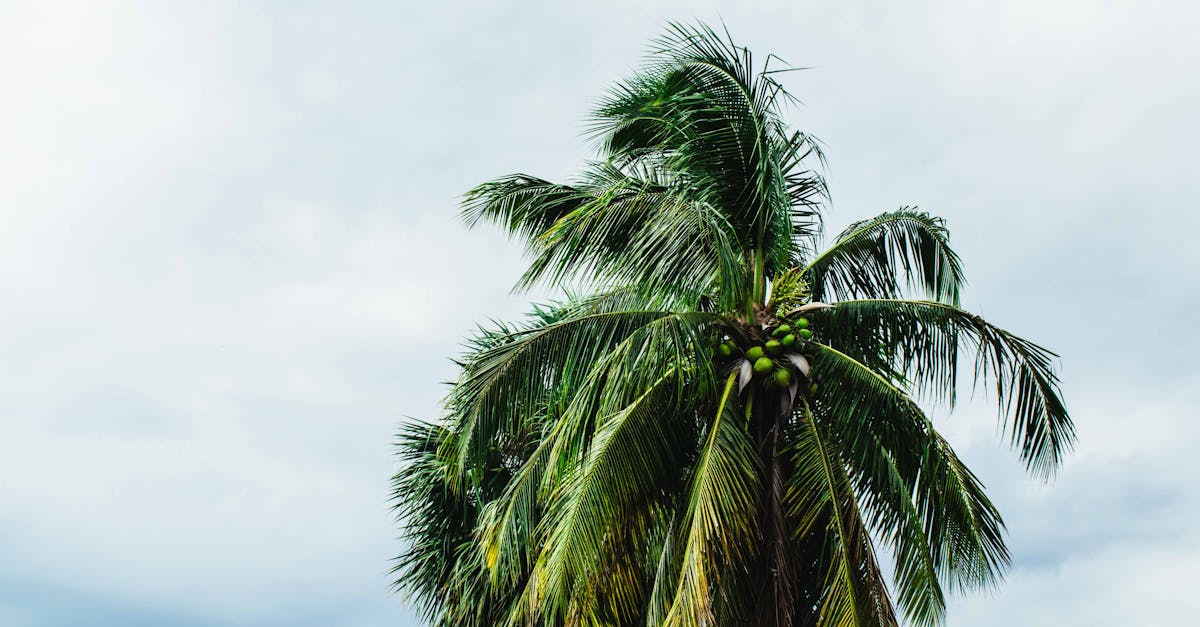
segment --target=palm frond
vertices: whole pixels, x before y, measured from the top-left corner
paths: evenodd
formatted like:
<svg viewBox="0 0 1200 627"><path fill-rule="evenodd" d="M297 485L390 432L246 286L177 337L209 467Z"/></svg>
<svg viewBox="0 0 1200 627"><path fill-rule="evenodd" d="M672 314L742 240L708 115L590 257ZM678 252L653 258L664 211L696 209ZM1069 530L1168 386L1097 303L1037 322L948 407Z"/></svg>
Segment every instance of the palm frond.
<svg viewBox="0 0 1200 627"><path fill-rule="evenodd" d="M832 246L810 262L806 268L815 300L862 298L900 298L904 287L920 289L930 299L957 304L960 290L965 280L960 259L950 246L948 232L942 220L911 208L901 209L849 225L836 239Z"/></svg>
<svg viewBox="0 0 1200 627"><path fill-rule="evenodd" d="M910 487L911 478L904 475L890 451L875 437L867 444L876 448L874 463L863 469L860 491L863 496L864 510L869 512L869 523L885 540L895 553L895 577L898 601L910 623L922 627L932 627L943 623L945 616L945 596L941 582L943 576L953 579L955 574L948 568L940 568L925 532L924 518L916 503L918 499Z"/></svg>
<svg viewBox="0 0 1200 627"><path fill-rule="evenodd" d="M593 365L547 437L547 464L540 491L551 508L534 535L545 539L525 591L522 613L556 622L572 612L590 611L587 599L600 556L606 553L596 549L607 541L616 521L629 514L630 508L653 503L634 498L639 490L660 490L684 459L668 454L672 450L686 452L696 423L686 417L685 407L714 395L710 342L705 324L712 316L694 313L665 315L633 331ZM635 609L624 599L608 609L626 614ZM616 482L613 477L640 478L640 482ZM633 437L647 438L657 428L660 436L636 441ZM606 594L610 602L620 595Z"/></svg>
<svg viewBox="0 0 1200 627"><path fill-rule="evenodd" d="M929 391L954 402L958 355L964 345L973 352L976 381L992 382L1000 406L1002 425L1030 472L1044 478L1051 477L1074 442L1075 430L1059 391L1059 380L1053 368L1054 353L987 322L981 317L941 302L880 299L845 301L814 315L827 342L877 370L890 368L923 391Z"/></svg>
<svg viewBox="0 0 1200 627"><path fill-rule="evenodd" d="M666 626L693 627L715 625L714 595L724 576L735 576L729 572L722 572L723 566L738 563L752 548L759 483L757 454L745 431L738 423L738 402L734 390L737 374L730 374L701 453L690 478L686 501L686 510L680 530L682 547L679 573L671 606L662 624Z"/></svg>
<svg viewBox="0 0 1200 627"><path fill-rule="evenodd" d="M516 585L493 586L477 554L472 534L479 511L480 497L497 492L504 478L495 475L474 494L467 495L454 489L447 481L447 468L452 462L441 455L446 439L454 437L452 433L439 425L414 421L401 430L397 444L402 468L392 479L392 505L401 523L407 548L396 560L392 573L397 578L392 586L411 600L431 624L441 626L459 625L485 627L503 619L515 598Z"/></svg>
<svg viewBox="0 0 1200 627"><path fill-rule="evenodd" d="M669 372L676 371L685 372L686 376L670 377L675 398L682 398L689 389L695 396L695 403L714 396L716 384L708 325L713 319L711 315L700 313L676 313L656 319L635 330L594 364L564 410L561 420L563 424L551 451L551 468L555 471L547 477L547 484L558 482L586 458L601 417L615 415L632 404Z"/></svg>
<svg viewBox="0 0 1200 627"><path fill-rule="evenodd" d="M814 343L813 370L824 377L817 403L820 413L829 417L830 429L853 476L874 530L889 542L897 559L896 572L900 604L915 623L931 625L940 622L944 609L942 579L958 589L970 589L994 584L1009 561L1003 539L1003 522L975 476L969 472L915 402L889 380L844 353L820 343Z"/></svg>
<svg viewBox="0 0 1200 627"><path fill-rule="evenodd" d="M595 191L586 188L553 183L539 178L523 174L514 174L481 184L471 190L464 196L461 217L470 228L485 220L501 225L510 235L519 237L529 245L561 218L585 204L595 200Z"/></svg>
<svg viewBox="0 0 1200 627"><path fill-rule="evenodd" d="M538 494L545 478L554 436L553 431L540 441L536 449L520 467L505 487L501 496L483 506L476 528L476 533L485 565L492 575L493 581L514 585L528 575L536 546L537 530L545 505ZM564 423L555 421L555 429Z"/></svg>
<svg viewBox="0 0 1200 627"><path fill-rule="evenodd" d="M677 379L682 376L679 370L671 370L650 385L638 398L612 415L600 417L584 459L564 477L545 524L549 532L534 571L543 594L542 609L548 617L558 616L567 609L572 597L571 585L584 581L602 568L606 540L620 529L619 523L637 510L649 508L661 486L672 482L672 474L687 461L684 443L689 425L683 413L693 396L690 389L679 390ZM625 598L615 607L623 616L639 611L641 603Z"/></svg>
<svg viewBox="0 0 1200 627"><path fill-rule="evenodd" d="M816 626L821 627L872 627L897 625L885 581L876 561L871 542L850 481L829 436L815 418L807 402L801 399L801 410L793 444L793 470L787 495L789 514L796 523L796 537L814 536L823 538L821 596L818 602Z"/></svg>
<svg viewBox="0 0 1200 627"><path fill-rule="evenodd" d="M667 318L693 329L693 351L709 350L698 340L702 324L713 319L713 315L700 312L674 313L659 309L663 304L626 291L617 291L574 303L556 310L554 315L538 317L530 326L516 329L505 328L499 333L485 333L463 365L463 373L445 403L460 436L453 441L458 462L458 480L465 478L464 473L483 462L496 436L507 433L535 433L548 408L561 407L573 399L597 363L623 341L653 322Z"/></svg>
<svg viewBox="0 0 1200 627"><path fill-rule="evenodd" d="M466 216L471 225L483 219L497 222L524 240L532 262L517 286L525 289L541 283L556 285L580 281L603 286L637 286L647 294L671 292L697 296L715 291L727 302L733 302L742 291L746 275L739 245L727 217L702 194L696 194L685 178L634 163L620 168L609 162L589 166L579 184L566 187L519 175L483 185L469 193Z"/></svg>
<svg viewBox="0 0 1200 627"><path fill-rule="evenodd" d="M756 72L749 51L706 27L673 24L652 49L650 67L628 81L618 84L596 111L593 133L601 142L601 151L621 163L645 162L684 178L694 193L725 213L743 249L761 252L768 274L780 272L793 259L802 257L803 240L819 231L819 215L815 208L826 197L823 178L807 164L820 153L815 141L806 134L789 132L778 114L778 104L788 94L769 72Z"/></svg>
<svg viewBox="0 0 1200 627"><path fill-rule="evenodd" d="M662 534L661 545L657 547L656 558L651 576L651 583L647 606L645 624L650 625L663 625L671 609L676 593L680 570L682 566L684 539L681 535L680 526L684 512L676 510L667 521Z"/></svg>
<svg viewBox="0 0 1200 627"><path fill-rule="evenodd" d="M704 196L695 194L681 178L644 169L636 175L607 164L595 167L589 174L597 198L553 223L534 243L534 258L520 285L528 287L542 280L552 284L581 279L605 285L637 285L648 293L677 292L694 295L716 292L722 302L733 302L744 290L745 275L741 251L728 218Z"/></svg>

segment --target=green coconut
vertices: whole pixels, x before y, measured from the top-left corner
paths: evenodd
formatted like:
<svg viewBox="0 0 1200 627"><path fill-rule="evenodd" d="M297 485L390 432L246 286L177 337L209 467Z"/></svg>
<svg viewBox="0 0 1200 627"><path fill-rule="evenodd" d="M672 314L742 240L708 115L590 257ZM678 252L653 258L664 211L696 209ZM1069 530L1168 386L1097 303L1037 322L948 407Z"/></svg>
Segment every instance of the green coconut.
<svg viewBox="0 0 1200 627"><path fill-rule="evenodd" d="M812 331L806 328L803 328L798 331L801 337L806 340L811 339L813 335Z"/></svg>
<svg viewBox="0 0 1200 627"><path fill-rule="evenodd" d="M766 357L760 357L754 362L753 369L756 373L763 374L770 371L774 368L774 364L772 360Z"/></svg>
<svg viewBox="0 0 1200 627"><path fill-rule="evenodd" d="M789 325L785 324L778 327L773 330L772 335L776 337L781 337L791 332L791 328Z"/></svg>
<svg viewBox="0 0 1200 627"><path fill-rule="evenodd" d="M733 349L730 343L724 342L717 346L717 350L718 354L722 357L730 357L733 353Z"/></svg>
<svg viewBox="0 0 1200 627"><path fill-rule="evenodd" d="M788 370L783 368L775 370L773 378L776 385L782 388L786 388L791 384L792 378L791 372Z"/></svg>
<svg viewBox="0 0 1200 627"><path fill-rule="evenodd" d="M765 348L767 353L773 355L778 354L782 349L782 345L779 341L775 340L771 340L765 343Z"/></svg>
<svg viewBox="0 0 1200 627"><path fill-rule="evenodd" d="M790 333L782 337L780 341L783 346L788 347L793 345L796 339L796 335Z"/></svg>
<svg viewBox="0 0 1200 627"><path fill-rule="evenodd" d="M795 321L796 326L802 329L809 327L809 319L801 317Z"/></svg>
<svg viewBox="0 0 1200 627"><path fill-rule="evenodd" d="M754 346L746 351L746 358L752 361L755 361L765 356L764 348L761 346Z"/></svg>

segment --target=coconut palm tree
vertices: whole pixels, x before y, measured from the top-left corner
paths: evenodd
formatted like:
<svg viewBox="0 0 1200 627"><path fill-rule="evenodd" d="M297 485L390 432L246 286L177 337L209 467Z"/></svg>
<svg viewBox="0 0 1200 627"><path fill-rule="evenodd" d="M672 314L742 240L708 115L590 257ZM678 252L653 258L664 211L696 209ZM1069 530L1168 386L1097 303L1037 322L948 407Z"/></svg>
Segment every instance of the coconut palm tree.
<svg viewBox="0 0 1200 627"><path fill-rule="evenodd" d="M602 156L566 185L519 174L484 183L465 196L466 223L495 222L524 243L532 262L518 286L557 285L570 295L539 307L521 324L492 324L471 337L440 421L410 423L398 437L402 469L394 479L394 500L409 545L396 564L397 583L437 625L779 625L863 626L943 623L946 593L994 585L1008 562L1002 518L972 474L916 401L954 403L960 354L998 398L1004 431L1033 475L1050 478L1073 442L1074 429L1060 396L1052 353L958 307L963 271L942 220L908 207L855 223L821 249L820 209L826 197L817 142L787 127L780 113L788 98L769 63L756 70L749 51L707 28L674 25L653 45L648 64L598 104L590 131ZM895 561L886 577L880 555Z"/></svg>

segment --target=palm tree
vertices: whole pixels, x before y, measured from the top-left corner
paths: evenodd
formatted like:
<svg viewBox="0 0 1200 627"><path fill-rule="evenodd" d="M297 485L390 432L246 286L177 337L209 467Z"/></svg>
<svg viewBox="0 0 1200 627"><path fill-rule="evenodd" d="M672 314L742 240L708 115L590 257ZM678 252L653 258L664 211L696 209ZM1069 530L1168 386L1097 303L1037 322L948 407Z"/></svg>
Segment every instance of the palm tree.
<svg viewBox="0 0 1200 627"><path fill-rule="evenodd" d="M411 422L398 437L401 463L393 494L409 546L396 563L397 587L410 595L436 625L897 625L900 613L913 625L936 625L944 621L946 592L994 585L1009 561L1001 517L974 476L915 401L954 403L961 350L973 361L975 378L995 387L1005 431L1032 474L1049 479L1074 441L1074 429L1061 399L1051 353L958 307L963 272L942 220L908 207L853 224L820 251L820 209L826 197L817 142L786 127L779 111L789 98L768 63L756 71L749 51L703 26L674 25L654 44L647 67L614 88L596 109L591 130L602 156L568 185L519 174L484 183L466 195L466 223L495 222L524 242L532 262L518 286L557 285L570 295L534 309L527 321L481 328L471 340L439 422ZM890 583L880 564L880 546L895 561Z"/></svg>

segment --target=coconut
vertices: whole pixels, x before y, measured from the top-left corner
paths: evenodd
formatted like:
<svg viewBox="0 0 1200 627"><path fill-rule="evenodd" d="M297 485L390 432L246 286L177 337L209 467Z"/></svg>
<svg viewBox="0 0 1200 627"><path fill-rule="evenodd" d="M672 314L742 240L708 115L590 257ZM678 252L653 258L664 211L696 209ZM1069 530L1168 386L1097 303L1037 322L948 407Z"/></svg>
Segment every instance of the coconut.
<svg viewBox="0 0 1200 627"><path fill-rule="evenodd" d="M755 361L761 358L765 355L764 348L761 346L754 346L746 351L746 358L752 361Z"/></svg>
<svg viewBox="0 0 1200 627"><path fill-rule="evenodd" d="M787 347L793 345L796 339L796 335L790 333L782 337L780 341L783 346Z"/></svg>
<svg viewBox="0 0 1200 627"><path fill-rule="evenodd" d="M733 353L733 349L730 343L724 342L717 346L717 350L718 354L722 357L730 357Z"/></svg>
<svg viewBox="0 0 1200 627"><path fill-rule="evenodd" d="M809 319L802 317L795 321L796 326L802 329L809 327Z"/></svg>
<svg viewBox="0 0 1200 627"><path fill-rule="evenodd" d="M772 355L777 354L781 351L782 347L780 342L776 340L770 340L765 344L765 348L767 353Z"/></svg>
<svg viewBox="0 0 1200 627"><path fill-rule="evenodd" d="M753 368L756 373L762 374L768 372L774 368L774 364L771 359L764 357L759 357L754 363Z"/></svg>
<svg viewBox="0 0 1200 627"><path fill-rule="evenodd" d="M785 324L778 327L773 330L772 335L776 337L780 337L790 333L792 329L789 325Z"/></svg>
<svg viewBox="0 0 1200 627"><path fill-rule="evenodd" d="M811 339L813 335L812 331L806 328L802 328L798 331L801 337L806 340Z"/></svg>
<svg viewBox="0 0 1200 627"><path fill-rule="evenodd" d="M786 369L781 368L774 371L774 381L777 386L784 388L790 386L792 377L790 371Z"/></svg>

